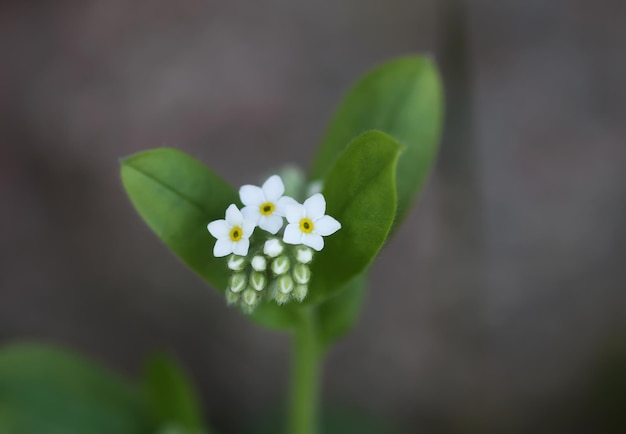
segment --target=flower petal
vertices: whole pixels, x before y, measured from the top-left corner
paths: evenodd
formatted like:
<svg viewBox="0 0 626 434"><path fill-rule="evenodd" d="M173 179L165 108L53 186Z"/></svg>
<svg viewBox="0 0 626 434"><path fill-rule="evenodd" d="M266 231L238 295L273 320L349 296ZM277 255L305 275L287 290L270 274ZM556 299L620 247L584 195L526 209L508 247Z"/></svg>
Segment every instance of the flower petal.
<svg viewBox="0 0 626 434"><path fill-rule="evenodd" d="M226 221L231 227L236 226L241 226L243 220L243 216L235 204L231 204L226 211Z"/></svg>
<svg viewBox="0 0 626 434"><path fill-rule="evenodd" d="M263 192L267 201L275 201L283 195L285 188L282 179L277 175L273 175L265 181L262 187Z"/></svg>
<svg viewBox="0 0 626 434"><path fill-rule="evenodd" d="M249 248L250 242L248 238L242 238L238 241L232 243L232 249L234 254L242 256L246 256L248 252Z"/></svg>
<svg viewBox="0 0 626 434"><path fill-rule="evenodd" d="M245 238L250 238L250 237L253 233L256 226L255 222L251 220L244 219L242 223L242 237Z"/></svg>
<svg viewBox="0 0 626 434"><path fill-rule="evenodd" d="M242 203L247 206L257 206L261 204L266 201L266 199L262 189L260 187L252 185L245 185L240 188L239 193L240 198Z"/></svg>
<svg viewBox="0 0 626 434"><path fill-rule="evenodd" d="M331 235L337 231L341 228L341 224L337 220L330 216L325 215L320 218L314 222L314 232L320 235L325 236Z"/></svg>
<svg viewBox="0 0 626 434"><path fill-rule="evenodd" d="M307 199L303 204L306 210L306 216L314 220L324 215L326 206L325 198L321 193L317 193Z"/></svg>
<svg viewBox="0 0 626 434"><path fill-rule="evenodd" d="M210 232L212 236L218 239L224 238L229 236L230 229L230 225L225 220L221 219L210 222L207 226L208 231Z"/></svg>
<svg viewBox="0 0 626 434"><path fill-rule="evenodd" d="M259 207L257 206L245 206L241 211L244 220L249 220L255 223L257 225L261 217L261 213L259 211Z"/></svg>
<svg viewBox="0 0 626 434"><path fill-rule="evenodd" d="M322 250L324 246L324 242L322 236L314 233L307 234L302 234L302 244L306 245L312 248L317 251Z"/></svg>
<svg viewBox="0 0 626 434"><path fill-rule="evenodd" d="M292 224L288 224L285 229L283 237L283 241L288 244L292 244L297 245L302 243L302 233L299 228L299 224L296 223Z"/></svg>
<svg viewBox="0 0 626 434"><path fill-rule="evenodd" d="M306 216L306 210L302 204L296 203L297 204L287 205L286 208L285 215L289 223L299 224L300 220Z"/></svg>
<svg viewBox="0 0 626 434"><path fill-rule="evenodd" d="M294 205L300 205L296 200L288 196L283 196L275 202L276 209L274 213L277 215L285 217L286 215L286 210L287 206Z"/></svg>
<svg viewBox="0 0 626 434"><path fill-rule="evenodd" d="M283 218L275 214L261 217L259 223L259 227L264 230L272 234L276 234L280 230L283 225Z"/></svg>
<svg viewBox="0 0 626 434"><path fill-rule="evenodd" d="M215 257L223 257L229 255L233 250L233 244L229 238L222 238L218 239L214 247L213 253Z"/></svg>

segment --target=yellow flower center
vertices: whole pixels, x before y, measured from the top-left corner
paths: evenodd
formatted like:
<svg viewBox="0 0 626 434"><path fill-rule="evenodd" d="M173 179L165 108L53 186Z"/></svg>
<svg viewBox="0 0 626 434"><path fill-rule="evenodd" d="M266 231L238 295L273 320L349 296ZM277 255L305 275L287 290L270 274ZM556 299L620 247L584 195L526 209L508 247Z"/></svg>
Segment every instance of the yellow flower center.
<svg viewBox="0 0 626 434"><path fill-rule="evenodd" d="M314 226L312 221L308 218L301 219L299 227L303 233L311 233L313 230Z"/></svg>
<svg viewBox="0 0 626 434"><path fill-rule="evenodd" d="M262 215L266 216L270 215L274 212L275 208L274 204L270 202L266 202L260 206L260 211Z"/></svg>
<svg viewBox="0 0 626 434"><path fill-rule="evenodd" d="M240 227L236 226L232 228L230 232L230 239L235 242L240 240L242 237L242 231Z"/></svg>

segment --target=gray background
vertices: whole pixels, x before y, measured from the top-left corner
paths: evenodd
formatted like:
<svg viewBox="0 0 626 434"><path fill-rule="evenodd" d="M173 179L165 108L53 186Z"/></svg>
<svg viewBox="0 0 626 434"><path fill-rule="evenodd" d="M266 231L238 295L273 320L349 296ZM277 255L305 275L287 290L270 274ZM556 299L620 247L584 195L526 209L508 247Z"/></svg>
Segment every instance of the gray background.
<svg viewBox="0 0 626 434"><path fill-rule="evenodd" d="M0 2L0 342L27 339L50 342L74 349L133 376L151 350L166 349L177 355L197 381L208 418L225 432L239 432L247 422L284 401L287 384L288 339L260 329L224 305L223 299L182 266L138 218L122 190L118 175L118 157L165 144L185 150L207 163L234 185L257 182L264 174L287 161L306 166L333 109L354 79L380 62L409 53L430 52L443 67L448 101L446 132L437 168L409 218L375 263L364 311L354 332L333 349L325 369L324 395L327 402L348 405L396 422L406 433L528 433L617 432L609 422L613 401L601 385L626 372L625 353L626 162L625 7L622 1L543 0L509 1L443 1L375 0L317 1L85 0L81 1Z"/></svg>

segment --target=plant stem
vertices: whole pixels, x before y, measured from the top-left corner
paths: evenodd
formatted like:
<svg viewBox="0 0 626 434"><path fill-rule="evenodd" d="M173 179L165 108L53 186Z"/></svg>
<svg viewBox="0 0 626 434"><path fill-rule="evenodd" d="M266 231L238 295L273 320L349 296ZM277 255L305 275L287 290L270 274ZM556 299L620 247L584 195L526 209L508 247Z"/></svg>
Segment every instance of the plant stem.
<svg viewBox="0 0 626 434"><path fill-rule="evenodd" d="M317 434L318 421L319 378L321 363L321 351L318 344L317 326L314 308L302 309L301 320L294 334L294 350L292 366L289 434Z"/></svg>

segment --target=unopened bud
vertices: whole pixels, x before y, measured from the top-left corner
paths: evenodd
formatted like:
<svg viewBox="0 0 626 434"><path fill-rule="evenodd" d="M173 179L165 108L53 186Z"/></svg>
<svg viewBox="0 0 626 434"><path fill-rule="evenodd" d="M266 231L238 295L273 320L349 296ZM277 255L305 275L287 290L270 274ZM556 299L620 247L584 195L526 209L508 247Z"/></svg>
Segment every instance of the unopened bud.
<svg viewBox="0 0 626 434"><path fill-rule="evenodd" d="M278 275L282 275L286 273L289 269L290 267L290 261L288 257L286 256L281 256L273 260L271 267L274 274Z"/></svg>
<svg viewBox="0 0 626 434"><path fill-rule="evenodd" d="M318 180L311 182L308 184L306 194L307 192L307 197L309 197L317 193L321 193L323 189L323 183L321 180Z"/></svg>
<svg viewBox="0 0 626 434"><path fill-rule="evenodd" d="M257 291L261 291L266 287L267 283L267 279L264 273L256 272L258 271L253 271L250 276L250 283L251 287Z"/></svg>
<svg viewBox="0 0 626 434"><path fill-rule="evenodd" d="M236 255L235 256L234 254L229 256L228 261L228 268L234 271L241 271L244 269L245 263L245 257Z"/></svg>
<svg viewBox="0 0 626 434"><path fill-rule="evenodd" d="M225 295L227 305L231 306L231 305L235 304L239 301L240 297L240 293L235 293L229 290L226 290Z"/></svg>
<svg viewBox="0 0 626 434"><path fill-rule="evenodd" d="M257 292L251 289L247 289L243 292L242 297L242 299L245 304L249 306L255 306L256 302L257 302L258 298Z"/></svg>
<svg viewBox="0 0 626 434"><path fill-rule="evenodd" d="M263 252L268 256L273 258L279 256L283 252L284 248L283 244L276 238L272 238L265 242Z"/></svg>
<svg viewBox="0 0 626 434"><path fill-rule="evenodd" d="M260 272L265 271L267 267L267 261L265 257L260 255L255 255L257 256L254 256L251 262L252 267L255 271Z"/></svg>
<svg viewBox="0 0 626 434"><path fill-rule="evenodd" d="M303 246L298 246L295 253L296 259L299 263L306 264L310 263L313 257L313 251L309 247Z"/></svg>
<svg viewBox="0 0 626 434"><path fill-rule="evenodd" d="M311 274L310 269L307 265L301 264L297 264L294 268L292 272L293 277L297 284L306 284L309 282Z"/></svg>
<svg viewBox="0 0 626 434"><path fill-rule="evenodd" d="M284 275L280 277L279 277L277 281L277 288L278 292L285 294L286 294L290 293L293 289L294 288L294 284L292 278L288 275Z"/></svg>
<svg viewBox="0 0 626 434"><path fill-rule="evenodd" d="M282 305L286 303L290 300L290 294L286 294L279 291L277 291L274 296L274 298L277 303L277 304Z"/></svg>
<svg viewBox="0 0 626 434"><path fill-rule="evenodd" d="M246 274L241 272L237 272L232 275L230 279L229 286L230 291L237 293L241 292L246 286L247 282Z"/></svg>
<svg viewBox="0 0 626 434"><path fill-rule="evenodd" d="M308 285L299 284L298 286L297 284L293 292L293 296L297 301L302 302L307 295L308 293Z"/></svg>

